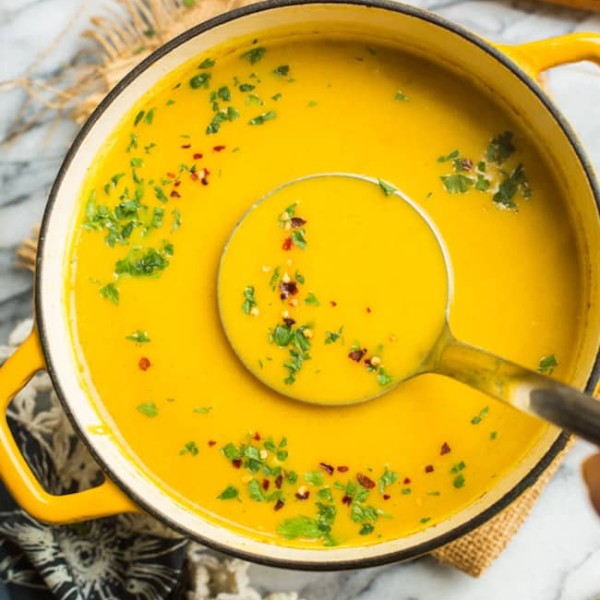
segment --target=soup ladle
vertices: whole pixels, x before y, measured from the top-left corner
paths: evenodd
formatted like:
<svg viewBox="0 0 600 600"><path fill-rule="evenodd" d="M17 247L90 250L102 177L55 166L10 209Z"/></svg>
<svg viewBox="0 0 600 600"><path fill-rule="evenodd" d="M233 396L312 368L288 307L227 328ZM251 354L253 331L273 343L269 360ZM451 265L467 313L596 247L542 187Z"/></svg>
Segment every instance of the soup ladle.
<svg viewBox="0 0 600 600"><path fill-rule="evenodd" d="M454 283L449 253L438 227L422 207L394 185L375 178L352 173L318 173L288 181L259 199L236 224L222 254L218 278L218 299L221 321L229 343L244 365L263 383L290 398L314 404L339 406L372 400L415 376L433 372L456 380L520 410L542 419L594 443L600 445L600 402L577 389L455 338L448 324ZM384 257L393 282L395 270L403 272L397 279L409 279L393 299L384 286L379 296L383 303L395 302L401 296L403 321L391 324L395 349L375 351L386 352L384 370L381 356L371 355L358 342L334 356L331 349L346 334L343 329L321 332L320 351L324 366L321 370L312 350L317 347L316 334L320 328L317 310L325 311L324 302L317 299L318 289L306 288L303 302L299 290L310 270L326 269L329 255L334 267L353 247L337 252L337 246L369 229L367 222L370 218L383 232L374 239L361 240L362 253L375 247L396 253L393 259ZM326 386L337 378L352 377L349 364L362 363L373 378L357 377L357 384L337 394L335 386ZM334 243L328 244L322 227L320 255L312 262L302 261L309 255L311 236L319 241L318 220L326 213ZM363 272L369 281L356 280L357 295L378 285L380 277L372 274L367 261ZM410 327L417 317L422 326L404 354L402 328ZM270 266L268 246L272 238L277 241L275 262L283 263L281 267ZM343 216L338 209L328 212L323 204L343 197ZM268 340L274 349L262 359L256 347ZM247 279L258 277L259 270L267 283L260 286L248 285ZM371 322L365 335L378 328L376 320ZM355 265L337 283L342 287ZM330 301L328 307L333 315L338 302ZM299 264L309 270L302 276L298 270ZM383 230L392 226L393 235L386 235ZM422 264L420 257L427 255L429 259ZM331 277L320 278L327 284ZM284 358L278 363L278 351ZM312 382L304 386L303 378Z"/></svg>

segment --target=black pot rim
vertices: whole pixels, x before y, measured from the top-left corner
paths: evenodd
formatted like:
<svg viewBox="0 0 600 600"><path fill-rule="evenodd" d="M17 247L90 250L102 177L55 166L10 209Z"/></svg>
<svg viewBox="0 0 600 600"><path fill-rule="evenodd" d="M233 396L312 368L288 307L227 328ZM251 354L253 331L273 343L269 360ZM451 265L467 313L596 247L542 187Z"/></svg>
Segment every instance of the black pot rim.
<svg viewBox="0 0 600 600"><path fill-rule="evenodd" d="M495 516L535 483L566 445L570 437L562 431L540 461L506 494L485 510L446 533L407 549L371 557L332 562L324 556L324 561L314 562L267 558L259 554L234 549L215 540L205 538L171 521L167 515L157 513L138 493L116 477L112 470L95 451L84 432L79 426L66 400L57 373L61 367L54 363L46 350L50 336L42 308L43 304L40 282L43 277L44 268L42 259L48 235L50 217L62 182L75 156L94 124L100 119L107 108L135 79L161 58L193 38L213 28L252 14L286 7L302 5L341 5L362 6L387 10L423 20L458 35L493 57L505 67L537 97L559 125L573 147L594 195L597 210L600 214L600 190L595 180L592 166L576 136L567 121L545 93L520 67L494 46L463 27L431 12L391 0L266 0L256 4L236 9L208 20L182 33L156 50L128 73L105 97L82 127L67 153L50 192L41 225L36 263L34 300L37 326L48 371L62 406L73 427L105 474L128 496L146 512L187 537L192 537L208 547L250 561L275 567L313 571L332 571L371 567L414 558L427 554L469 533ZM586 388L591 393L600 376L600 354L598 354Z"/></svg>

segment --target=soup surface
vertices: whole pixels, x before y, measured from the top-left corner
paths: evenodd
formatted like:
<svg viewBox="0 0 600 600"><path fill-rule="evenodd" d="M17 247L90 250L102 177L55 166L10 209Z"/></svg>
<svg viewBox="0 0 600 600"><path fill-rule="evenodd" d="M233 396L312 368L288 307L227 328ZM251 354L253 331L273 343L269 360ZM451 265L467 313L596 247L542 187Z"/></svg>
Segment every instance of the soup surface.
<svg viewBox="0 0 600 600"><path fill-rule="evenodd" d="M446 243L454 270L454 292L449 321L457 337L538 370L568 379L575 358L584 296L577 250L557 183L521 126L480 90L441 67L383 45L329 32L302 36L280 35L214 50L170 74L141 99L111 135L86 178L70 265L70 316L86 387L107 408L115 431L125 440L143 471L162 488L207 518L258 539L295 546L349 546L384 541L430 527L476 501L517 464L545 431L545 426L453 381L427 374L396 386L391 382L401 375L402 343L434 326L446 287L430 277L431 255L426 245L415 254L419 268L404 272L396 267L411 231L394 226L400 201L393 196L394 185L402 189L432 218ZM355 192L331 181L287 187L279 205L245 238L231 237L237 223L256 201L288 181L322 172L357 173L381 182L365 192L365 202L393 202L389 220L377 211L346 238L341 252L326 242L341 239L337 226L344 199ZM293 386L309 397L384 394L368 403L334 407L311 405L286 398ZM422 307L396 331L389 331L404 298L414 297L414 285L422 286ZM220 260L230 237L240 247L226 255L219 285ZM258 377L272 361L270 380L279 392L266 386ZM233 351L221 322L219 306L235 347ZM325 385L315 371L329 369ZM332 264L339 272L328 278Z"/></svg>

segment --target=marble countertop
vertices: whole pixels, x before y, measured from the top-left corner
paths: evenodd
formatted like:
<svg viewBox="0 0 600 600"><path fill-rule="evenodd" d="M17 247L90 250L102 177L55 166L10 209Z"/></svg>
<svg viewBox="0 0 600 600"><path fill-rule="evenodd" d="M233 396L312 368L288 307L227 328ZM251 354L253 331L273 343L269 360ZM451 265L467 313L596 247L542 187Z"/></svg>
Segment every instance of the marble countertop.
<svg viewBox="0 0 600 600"><path fill-rule="evenodd" d="M250 571L258 587L265 590L297 590L306 600L440 600L505 600L595 600L600 597L600 521L589 507L579 472L581 460L591 451L592 446L579 442L568 457L534 509L533 514L490 570L477 581L427 558L403 564L349 572L312 574L286 571L256 566ZM0 340L4 340L17 321L31 314L31 275L14 267L14 251L41 216L50 186L77 127L65 118L57 120L50 115L15 141L6 143L25 98L23 91L7 82L27 76L46 83L64 71L89 43L80 38L91 16L102 12L109 0L0 0ZM416 0L409 3L424 7L462 24L492 40L509 44L575 31L600 31L600 16L526 1L446 0ZM600 69L586 63L555 69L549 76L549 85L556 101L578 133L595 167L600 167Z"/></svg>

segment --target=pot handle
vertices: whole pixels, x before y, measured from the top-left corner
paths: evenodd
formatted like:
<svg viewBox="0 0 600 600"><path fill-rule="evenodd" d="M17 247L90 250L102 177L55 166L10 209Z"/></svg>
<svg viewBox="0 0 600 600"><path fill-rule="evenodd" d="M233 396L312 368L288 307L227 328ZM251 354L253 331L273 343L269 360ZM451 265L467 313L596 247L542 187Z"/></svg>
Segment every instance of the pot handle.
<svg viewBox="0 0 600 600"><path fill-rule="evenodd" d="M5 417L0 416L0 475L16 502L28 513L39 520L50 523L60 524L101 517L126 512L139 512L140 510L116 485L105 476L104 482L97 487L80 492L59 496L50 494L43 489L18 448L8 424L5 414L10 401L20 391L36 372L45 368L45 364L36 325L25 341L0 368L0 407Z"/></svg>
<svg viewBox="0 0 600 600"><path fill-rule="evenodd" d="M591 61L600 66L600 34L591 32L581 32L564 35L527 43L512 45L497 44L496 47L514 61L534 79L539 79L543 72L557 66L584 61Z"/></svg>

